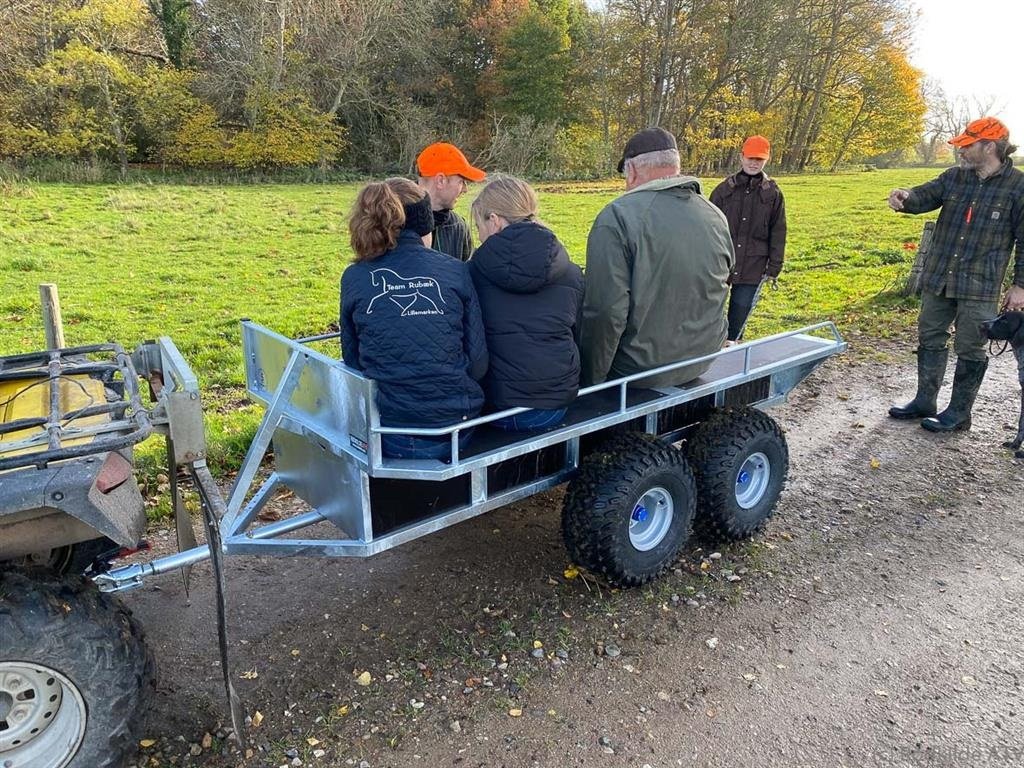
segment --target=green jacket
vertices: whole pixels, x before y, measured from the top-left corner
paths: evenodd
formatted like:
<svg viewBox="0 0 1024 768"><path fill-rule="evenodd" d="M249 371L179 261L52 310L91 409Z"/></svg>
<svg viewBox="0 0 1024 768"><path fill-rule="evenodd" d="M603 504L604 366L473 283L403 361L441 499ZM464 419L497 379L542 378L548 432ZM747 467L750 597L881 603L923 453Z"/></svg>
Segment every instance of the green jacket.
<svg viewBox="0 0 1024 768"><path fill-rule="evenodd" d="M722 347L727 331L725 307L734 254L728 223L722 212L702 195L698 179L686 175L655 180L631 190L608 204L596 218L588 238L581 332L582 385L589 385L715 352ZM710 366L707 362L641 380L640 385L650 387L677 385L693 380Z"/></svg>

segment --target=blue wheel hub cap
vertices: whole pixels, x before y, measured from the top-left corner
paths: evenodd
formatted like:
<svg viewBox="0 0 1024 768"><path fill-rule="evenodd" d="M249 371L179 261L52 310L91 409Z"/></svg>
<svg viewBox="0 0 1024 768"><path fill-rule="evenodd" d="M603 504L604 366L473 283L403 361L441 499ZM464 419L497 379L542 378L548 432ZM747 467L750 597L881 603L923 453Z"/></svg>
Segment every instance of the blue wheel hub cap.
<svg viewBox="0 0 1024 768"><path fill-rule="evenodd" d="M674 503L670 492L662 487L654 487L645 492L634 505L629 520L629 537L631 545L639 551L650 551L663 541L668 532L672 522L674 511Z"/></svg>
<svg viewBox="0 0 1024 768"><path fill-rule="evenodd" d="M758 452L748 456L737 472L735 488L735 495L738 506L743 509L749 509L755 506L765 497L771 478L771 464L766 454Z"/></svg>

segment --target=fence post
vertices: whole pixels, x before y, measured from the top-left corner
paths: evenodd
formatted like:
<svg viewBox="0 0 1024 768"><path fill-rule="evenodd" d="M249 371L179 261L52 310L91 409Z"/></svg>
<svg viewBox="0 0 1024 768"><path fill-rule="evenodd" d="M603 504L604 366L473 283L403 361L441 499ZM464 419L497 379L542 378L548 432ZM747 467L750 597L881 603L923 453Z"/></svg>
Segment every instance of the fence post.
<svg viewBox="0 0 1024 768"><path fill-rule="evenodd" d="M43 323L46 339L47 348L51 350L60 349L66 347L57 285L53 284L40 284L39 289Z"/></svg>
<svg viewBox="0 0 1024 768"><path fill-rule="evenodd" d="M935 226L935 221L929 221L925 223L914 261L901 295L908 296L919 294L921 289L920 281Z"/></svg>

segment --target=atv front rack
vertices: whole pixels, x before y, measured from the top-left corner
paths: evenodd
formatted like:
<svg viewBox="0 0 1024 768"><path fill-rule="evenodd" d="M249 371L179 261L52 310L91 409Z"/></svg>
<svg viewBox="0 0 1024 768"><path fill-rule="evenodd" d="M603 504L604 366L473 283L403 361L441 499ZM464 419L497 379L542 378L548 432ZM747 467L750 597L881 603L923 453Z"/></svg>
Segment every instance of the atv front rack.
<svg viewBox="0 0 1024 768"><path fill-rule="evenodd" d="M110 343L39 352L0 358L0 435L0 472L30 466L45 468L49 463L124 449L145 440L153 432L150 417L141 400L136 371L131 358L119 345ZM38 388L46 389L41 408L29 408L29 415L19 415L19 401L39 396Z"/></svg>

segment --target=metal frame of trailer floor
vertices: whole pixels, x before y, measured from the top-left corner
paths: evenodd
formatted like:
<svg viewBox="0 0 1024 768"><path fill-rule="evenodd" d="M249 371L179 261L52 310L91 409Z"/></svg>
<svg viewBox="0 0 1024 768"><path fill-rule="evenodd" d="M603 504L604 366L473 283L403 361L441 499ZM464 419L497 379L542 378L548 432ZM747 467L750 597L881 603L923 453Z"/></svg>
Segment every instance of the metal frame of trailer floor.
<svg viewBox="0 0 1024 768"><path fill-rule="evenodd" d="M723 349L715 353L581 390L562 424L539 433L509 434L487 427L490 421L527 409L511 409L440 429L382 428L375 402L376 382L303 344L247 321L242 324L248 393L267 408L226 502L219 529L222 551L227 554L294 555L367 557L563 483L579 465L582 443L604 430L621 425L677 441L709 408L747 405L763 408L778 402L823 361L847 348L834 323L826 322ZM119 591L139 586L145 577L174 570L211 557L206 545L166 557L118 568L95 578L103 591ZM382 457L380 435L388 433L450 436L450 460L395 460ZM280 487L287 487L310 506L312 510L266 525L255 524L259 513ZM711 368L686 387L636 389L637 380L706 360ZM293 538L288 535L328 520L348 538ZM276 469L253 491L260 465L273 443ZM403 519L393 508L418 503L421 511ZM473 428L473 436L461 450L459 435Z"/></svg>

